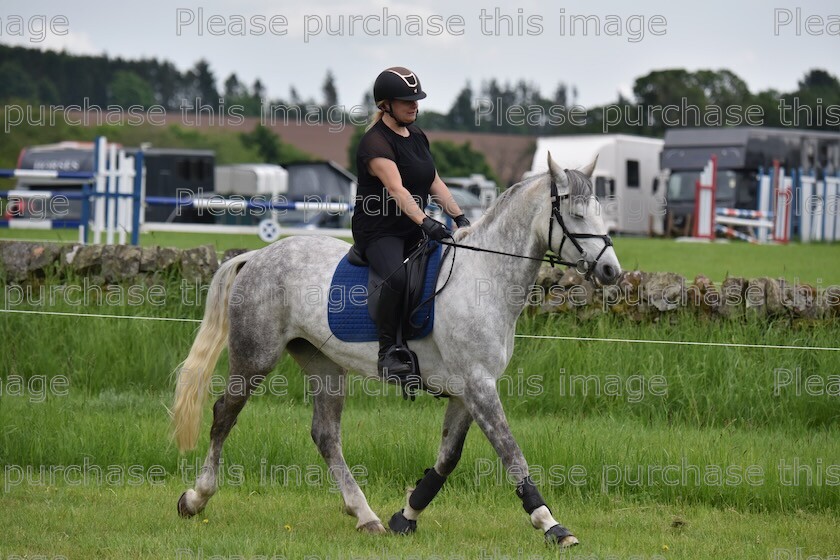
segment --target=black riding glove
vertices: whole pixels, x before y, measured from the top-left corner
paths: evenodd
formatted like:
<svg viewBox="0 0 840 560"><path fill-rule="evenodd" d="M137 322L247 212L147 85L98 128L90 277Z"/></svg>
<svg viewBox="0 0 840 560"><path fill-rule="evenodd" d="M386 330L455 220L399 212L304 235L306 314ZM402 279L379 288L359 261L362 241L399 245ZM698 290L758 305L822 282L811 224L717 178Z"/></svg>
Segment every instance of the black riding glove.
<svg viewBox="0 0 840 560"><path fill-rule="evenodd" d="M440 241L448 237L452 237L452 233L444 224L429 217L425 217L420 225L421 228L429 238L435 241Z"/></svg>
<svg viewBox="0 0 840 560"><path fill-rule="evenodd" d="M464 214L461 214L453 218L456 225L460 228L469 227L471 224Z"/></svg>

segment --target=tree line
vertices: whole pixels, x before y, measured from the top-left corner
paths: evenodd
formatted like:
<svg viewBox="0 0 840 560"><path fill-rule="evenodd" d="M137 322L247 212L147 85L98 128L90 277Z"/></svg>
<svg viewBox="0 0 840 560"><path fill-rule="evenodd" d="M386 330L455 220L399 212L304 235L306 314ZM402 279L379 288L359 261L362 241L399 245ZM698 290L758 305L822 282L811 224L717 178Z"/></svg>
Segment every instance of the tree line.
<svg viewBox="0 0 840 560"><path fill-rule="evenodd" d="M552 134L611 132L661 136L669 126L675 126L661 108L676 107L688 114L682 125L690 126L716 124L708 120L713 108L726 116L751 106L760 108L760 124L840 131L840 82L836 76L821 68L807 71L792 92L782 92L771 89L752 93L742 78L728 70L702 70L668 69L653 71L635 80L631 100L618 93L616 101L602 106L577 108L577 86L560 82L549 95L543 95L538 86L524 80L503 84L492 78L475 88L469 82L461 89L447 112L423 111L421 124L428 129L543 135ZM319 98L303 98L292 84L287 99L270 99L260 78L248 85L232 73L219 83L208 61L201 59L191 69L181 72L169 61L153 59L131 60L101 56L78 56L65 53L0 45L0 101L17 100L50 105L142 106L159 105L172 112L195 106L197 99L203 104L216 105L220 99L228 106L239 105L244 116L259 116L264 103L300 108L302 116L325 117L325 108L338 106L338 92L333 73L327 69ZM362 106L370 110L375 107L369 90L361 99Z"/></svg>
<svg viewBox="0 0 840 560"><path fill-rule="evenodd" d="M242 82L234 72L226 77L219 88L218 80L207 60L201 59L190 69L182 72L169 61L154 59L128 60L103 56L82 56L59 52L0 45L0 71L4 77L0 84L0 101L15 99L48 105L109 106L128 107L134 105L146 107L158 105L176 113L183 107L195 108L196 100L215 107L222 98L226 105L241 105L245 116L259 116L262 102L268 101L266 88L259 77L250 84ZM289 100L269 101L273 103L304 106L311 105L329 106L337 104L337 89L331 72L327 71L323 88L324 104L319 104L312 98L302 99L293 85L290 89Z"/></svg>

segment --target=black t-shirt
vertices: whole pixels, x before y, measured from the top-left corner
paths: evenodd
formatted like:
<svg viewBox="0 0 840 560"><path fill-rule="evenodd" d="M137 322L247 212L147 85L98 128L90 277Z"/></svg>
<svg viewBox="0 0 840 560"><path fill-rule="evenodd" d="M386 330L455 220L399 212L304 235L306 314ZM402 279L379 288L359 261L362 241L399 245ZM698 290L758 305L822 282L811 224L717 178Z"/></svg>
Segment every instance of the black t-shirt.
<svg viewBox="0 0 840 560"><path fill-rule="evenodd" d="M425 207L436 172L427 137L419 127L408 125L409 137L404 137L391 130L381 119L361 138L356 154L358 185L352 224L354 242L362 248L375 239L385 236L395 236L409 239L420 236L419 226L402 213L393 197L388 192L380 179L370 174L367 165L371 159L378 157L389 159L396 163L403 185L412 195L422 210Z"/></svg>

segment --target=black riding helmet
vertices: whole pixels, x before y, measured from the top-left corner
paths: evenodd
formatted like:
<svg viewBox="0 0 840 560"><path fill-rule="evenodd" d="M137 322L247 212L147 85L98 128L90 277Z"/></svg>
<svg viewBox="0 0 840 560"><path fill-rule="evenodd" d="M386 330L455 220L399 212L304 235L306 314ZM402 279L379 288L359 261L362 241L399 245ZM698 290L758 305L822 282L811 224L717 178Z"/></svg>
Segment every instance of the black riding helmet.
<svg viewBox="0 0 840 560"><path fill-rule="evenodd" d="M375 102L378 107L383 100L396 99L410 101L422 99L426 97L426 93L422 90L418 77L410 70L403 67L391 67L381 72L375 80L373 92Z"/></svg>

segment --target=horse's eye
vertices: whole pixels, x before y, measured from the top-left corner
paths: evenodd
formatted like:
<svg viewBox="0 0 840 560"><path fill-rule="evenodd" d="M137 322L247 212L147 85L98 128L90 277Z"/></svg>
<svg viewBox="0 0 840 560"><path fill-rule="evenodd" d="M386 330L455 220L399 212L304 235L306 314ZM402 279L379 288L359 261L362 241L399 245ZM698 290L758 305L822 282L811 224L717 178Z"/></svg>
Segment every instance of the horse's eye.
<svg viewBox="0 0 840 560"><path fill-rule="evenodd" d="M570 210L570 217L577 219L584 219L586 216L586 208L584 205L576 204Z"/></svg>

